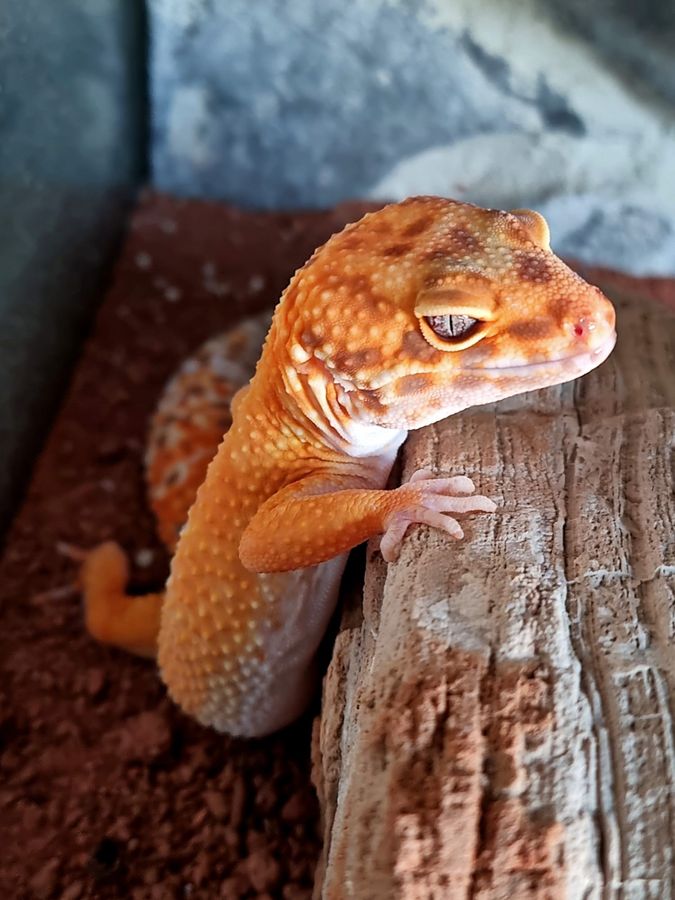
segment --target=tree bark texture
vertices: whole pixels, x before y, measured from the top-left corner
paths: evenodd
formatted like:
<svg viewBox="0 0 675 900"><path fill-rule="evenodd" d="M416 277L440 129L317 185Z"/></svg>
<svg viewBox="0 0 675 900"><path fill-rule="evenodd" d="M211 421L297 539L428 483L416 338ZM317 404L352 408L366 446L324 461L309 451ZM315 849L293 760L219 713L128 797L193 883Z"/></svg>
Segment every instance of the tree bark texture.
<svg viewBox="0 0 675 900"><path fill-rule="evenodd" d="M617 305L619 341L606 364L577 382L468 411L411 435L403 450L403 478L424 465L443 475L467 474L500 505L496 515L465 518L466 539L459 543L423 526L410 530L398 563L386 566L373 543L369 548L363 603L346 608L323 690L322 714L314 733L314 775L322 805L325 844L315 895L329 900L409 898L537 898L654 898L675 898L675 763L673 717L675 690L675 506L672 501L675 428L675 315L652 296L664 286L607 274L599 282Z"/></svg>

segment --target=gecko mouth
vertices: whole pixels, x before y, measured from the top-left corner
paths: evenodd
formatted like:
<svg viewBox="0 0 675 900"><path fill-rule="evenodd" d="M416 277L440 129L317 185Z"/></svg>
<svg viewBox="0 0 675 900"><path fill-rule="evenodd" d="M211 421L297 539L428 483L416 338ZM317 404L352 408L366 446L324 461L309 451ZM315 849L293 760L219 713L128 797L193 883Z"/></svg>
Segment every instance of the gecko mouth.
<svg viewBox="0 0 675 900"><path fill-rule="evenodd" d="M605 360L615 345L617 333L613 332L601 345L593 350L587 351L556 359L538 362L513 365L485 367L466 367L470 371L480 371L486 373L494 373L502 375L518 375L541 372L553 366L573 367L578 362L582 371L587 371L597 366Z"/></svg>

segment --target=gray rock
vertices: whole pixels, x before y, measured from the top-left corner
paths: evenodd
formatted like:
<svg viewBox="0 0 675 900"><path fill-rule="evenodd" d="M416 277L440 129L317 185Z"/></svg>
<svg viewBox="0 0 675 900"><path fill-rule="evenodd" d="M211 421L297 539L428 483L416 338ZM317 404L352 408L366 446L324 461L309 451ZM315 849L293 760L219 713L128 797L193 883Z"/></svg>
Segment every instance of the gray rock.
<svg viewBox="0 0 675 900"><path fill-rule="evenodd" d="M561 247L586 259L639 271L675 272L672 238L675 215L675 115L659 98L675 80L675 62L660 51L675 19L652 1L641 12L610 0L584 7L579 0L483 0L426 0L375 0L346 4L340 0L273 0L252 4L246 0L150 0L152 40L153 174L158 186L174 193L223 198L248 206L325 206L356 195L390 200L417 193L440 193L492 206L513 207L529 205L553 211ZM637 65L638 47L648 59L653 49L660 65ZM559 213L574 210L573 221L586 223L575 230ZM638 222L633 241L625 225Z"/></svg>
<svg viewBox="0 0 675 900"><path fill-rule="evenodd" d="M673 127L673 116L639 102L617 75L598 63L596 48L567 33L552 21L547 4L534 2L468 2L384 0L347 4L334 0L269 0L254 5L242 0L219 4L204 0L151 0L154 137L153 150L154 176L159 185L174 191L224 197L244 203L272 206L325 204L368 190L401 161L432 148L491 133L516 133L630 141L642 133L646 119L653 134Z"/></svg>
<svg viewBox="0 0 675 900"><path fill-rule="evenodd" d="M672 275L675 271L675 217L646 206L615 198L601 197L594 195L568 195L549 200L539 206L547 218L552 232L554 249L561 255L588 263L626 271L636 275Z"/></svg>
<svg viewBox="0 0 675 900"><path fill-rule="evenodd" d="M585 0L558 0L549 4L550 11L563 25L575 30L583 37L593 43L611 68L617 68L649 85L671 103L675 101L675 3L656 0L596 0L591 5Z"/></svg>

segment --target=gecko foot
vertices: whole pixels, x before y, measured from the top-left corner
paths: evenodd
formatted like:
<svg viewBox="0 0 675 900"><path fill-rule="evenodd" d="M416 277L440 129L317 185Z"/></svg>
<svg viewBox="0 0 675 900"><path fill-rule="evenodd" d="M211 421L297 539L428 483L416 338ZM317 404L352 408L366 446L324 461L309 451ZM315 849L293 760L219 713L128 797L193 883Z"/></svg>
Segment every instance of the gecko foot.
<svg viewBox="0 0 675 900"><path fill-rule="evenodd" d="M465 476L456 476L448 478L435 477L430 469L420 469L413 474L407 483L395 490L409 501L404 507L400 506L385 518L385 530L380 543L380 550L385 561L394 563L398 558L405 534L411 524L424 524L444 531L455 539L463 539L464 533L458 521L447 513L492 512L496 511L496 504L487 497L474 494L475 486L471 479Z"/></svg>

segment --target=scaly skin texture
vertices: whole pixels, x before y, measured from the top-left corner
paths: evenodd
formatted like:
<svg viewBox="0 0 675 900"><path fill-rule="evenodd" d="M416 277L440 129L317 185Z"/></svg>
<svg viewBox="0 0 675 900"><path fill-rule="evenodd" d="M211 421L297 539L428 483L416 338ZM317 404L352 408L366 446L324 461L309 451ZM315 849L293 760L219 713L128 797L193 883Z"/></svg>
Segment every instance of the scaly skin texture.
<svg viewBox="0 0 675 900"><path fill-rule="evenodd" d="M397 450L409 429L419 428L465 408L578 377L603 361L614 345L614 310L607 299L550 253L546 221L532 211L500 212L434 197L420 197L383 208L336 234L296 273L278 305L253 380L235 397L230 427L206 473L177 544L165 595L132 600L124 595L125 565L115 544L98 547L84 565L88 628L99 638L153 656L159 619L158 658L161 674L174 700L200 721L233 734L262 735L283 726L302 711L315 685L313 658L333 609L347 550L374 535L383 534L381 549L387 561L395 559L408 526L425 523L459 539L463 531L452 514L494 510L492 501L474 494L472 481L461 476L439 478L422 471L396 490L383 490ZM172 545L220 429L228 426L226 407L235 386L245 381L225 365L210 395L201 390L199 436L193 440L170 411L158 412L159 432L148 464L151 495L165 541ZM465 327L469 315L469 329L459 336L447 335L447 322ZM187 379L202 379L200 367L193 364ZM173 394L189 397L180 381ZM176 475L183 458L193 462Z"/></svg>

